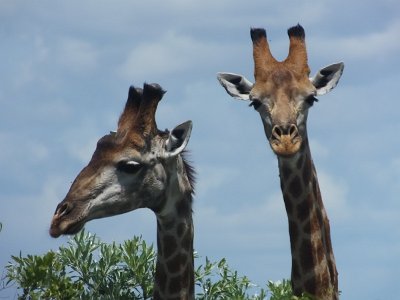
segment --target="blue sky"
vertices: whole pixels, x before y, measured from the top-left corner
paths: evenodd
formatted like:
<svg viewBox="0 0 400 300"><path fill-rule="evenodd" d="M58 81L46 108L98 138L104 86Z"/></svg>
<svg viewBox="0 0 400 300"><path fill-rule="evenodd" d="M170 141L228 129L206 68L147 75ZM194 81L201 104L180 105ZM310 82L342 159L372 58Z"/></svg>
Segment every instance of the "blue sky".
<svg viewBox="0 0 400 300"><path fill-rule="evenodd" d="M239 73L253 80L252 48L249 33L249 27L265 27L273 54L279 59L285 59L288 49L287 28L299 23L305 28L310 64L313 73L323 66L344 60L345 70L339 85L312 107L308 119L309 136L323 196L330 220L342 299L394 299L398 294L397 284L400 273L400 163L400 106L397 93L400 80L400 2L396 0L368 1L243 1L214 0L190 1L2 1L0 5L0 222L4 223L0 237L0 271L13 254L40 254L66 243L68 238L51 239L48 234L50 220L57 204L65 195L72 181L91 156L98 138L114 129L131 84L140 86L145 82L157 82L168 91L158 108L157 121L160 128L171 128L186 120L193 120L194 126L189 146L198 174L197 192L194 205L195 247L201 256L215 260L225 257L232 267L258 284L290 277L290 257L287 221L279 186L277 161L266 142L258 114L244 103L231 100L216 80L216 72L223 71ZM150 243L156 239L155 218L150 211L143 210L91 222L85 227L105 241L120 241L142 234ZM13 291L5 291L0 296L13 296Z"/></svg>

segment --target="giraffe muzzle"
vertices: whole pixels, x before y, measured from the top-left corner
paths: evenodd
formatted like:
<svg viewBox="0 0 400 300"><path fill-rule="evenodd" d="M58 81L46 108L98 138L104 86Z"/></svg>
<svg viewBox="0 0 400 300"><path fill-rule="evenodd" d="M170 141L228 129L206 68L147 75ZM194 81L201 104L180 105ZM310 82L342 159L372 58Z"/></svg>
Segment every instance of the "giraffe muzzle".
<svg viewBox="0 0 400 300"><path fill-rule="evenodd" d="M52 219L51 224L49 231L50 236L56 238L62 235L68 234L74 234L80 231L83 227L85 223L85 219L80 215L77 216L74 212L74 203L62 201L57 207Z"/></svg>
<svg viewBox="0 0 400 300"><path fill-rule="evenodd" d="M272 133L270 139L270 144L272 149L278 156L282 156L286 157L291 156L297 153L301 147L302 139L299 133L298 127L294 123L289 125L275 125L272 130Z"/></svg>

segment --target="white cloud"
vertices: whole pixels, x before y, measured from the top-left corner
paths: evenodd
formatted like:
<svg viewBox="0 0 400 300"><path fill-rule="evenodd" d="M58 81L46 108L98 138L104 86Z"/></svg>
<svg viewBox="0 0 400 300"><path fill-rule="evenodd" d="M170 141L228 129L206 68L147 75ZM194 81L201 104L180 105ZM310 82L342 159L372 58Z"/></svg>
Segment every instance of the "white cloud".
<svg viewBox="0 0 400 300"><path fill-rule="evenodd" d="M0 161L3 165L12 169L17 168L22 170L28 164L32 166L36 166L48 158L49 153L49 149L46 144L36 139L32 138L26 138L26 136L17 136L11 133L7 132L0 132L0 144L4 146L0 148ZM18 159L14 158L18 157Z"/></svg>
<svg viewBox="0 0 400 300"><path fill-rule="evenodd" d="M145 42L136 46L130 53L127 59L120 68L120 71L123 76L127 78L148 78L157 74L170 74L187 68L190 63L189 57L189 53L195 49L196 49L196 41L189 37L184 36L180 36L173 32L169 32L158 41Z"/></svg>
<svg viewBox="0 0 400 300"><path fill-rule="evenodd" d="M35 161L43 161L43 160L48 158L49 152L48 148L43 144L39 142L35 141L34 141L26 148L29 148L29 152L30 156L34 158Z"/></svg>
<svg viewBox="0 0 400 300"><path fill-rule="evenodd" d="M199 40L187 35L177 33L171 30L162 35L159 39L141 43L135 46L129 54L123 64L118 68L118 72L122 77L137 81L143 81L143 78L159 78L163 76L177 73L183 71L189 71L196 72L199 68L203 69L204 67L213 65L218 57L217 53L226 53L227 46L214 44Z"/></svg>
<svg viewBox="0 0 400 300"><path fill-rule="evenodd" d="M99 52L96 47L86 40L68 37L63 37L59 42L55 55L56 60L67 68L73 71L88 71L92 70L96 68L98 64Z"/></svg>
<svg viewBox="0 0 400 300"><path fill-rule="evenodd" d="M35 49L35 53L36 59L37 61L42 62L48 58L50 51L48 45L46 45L46 44L43 37L40 35L36 35L34 38L33 44Z"/></svg>
<svg viewBox="0 0 400 300"><path fill-rule="evenodd" d="M224 209L218 209L209 202L206 204L199 202L195 209L195 216L196 226L198 230L199 238L207 247L214 246L221 249L231 247L244 249L248 249L257 245L261 248L268 247L268 243L273 247L280 247L285 244L288 240L287 218L282 197L280 193L272 193L266 197L261 197L258 199L265 199L258 202L252 202L245 206L241 205L241 208L231 210L230 212ZM223 236L223 239L219 239L218 236ZM262 241L268 241L267 245Z"/></svg>
<svg viewBox="0 0 400 300"><path fill-rule="evenodd" d="M50 224L51 218L56 206L62 199L67 189L68 179L61 174L56 174L46 174L50 177L43 178L40 183L40 188L36 191L26 193L20 193L16 196L12 195L8 196L7 201L13 202L13 206L7 205L3 205L1 211L1 221L4 226L1 234L7 239L13 240L15 243L20 245L20 249L24 249L24 243L31 246L33 245L31 238L39 238L46 243L43 239L47 234L47 230ZM18 218L18 222L14 222L16 215L26 216L23 218Z"/></svg>
<svg viewBox="0 0 400 300"><path fill-rule="evenodd" d="M33 82L41 82L46 81L42 74L38 71L43 63L49 58L49 49L41 35L38 34L33 36L19 36L15 37L20 47L25 47L30 48L29 56L18 56L18 58L14 58L16 61L14 67L16 69L12 70L17 74L8 74L11 75L15 75L12 77L7 79L11 81L12 85L15 89L20 90L26 85ZM19 50L14 50L16 51L10 55L19 55Z"/></svg>
<svg viewBox="0 0 400 300"><path fill-rule="evenodd" d="M232 167L225 167L220 165L215 166L209 165L202 165L198 167L198 172L201 180L199 180L196 186L196 191L197 189L199 195L205 196L209 190L213 189L217 189L227 183L231 182L240 175L240 171Z"/></svg>
<svg viewBox="0 0 400 300"><path fill-rule="evenodd" d="M348 188L346 184L341 180L334 177L326 172L317 170L319 183L324 204L326 208L329 218L336 221L346 218L351 215L351 209L348 203L347 195L348 193Z"/></svg>
<svg viewBox="0 0 400 300"><path fill-rule="evenodd" d="M314 158L326 158L329 156L330 152L330 150L316 139L309 138L311 151Z"/></svg>
<svg viewBox="0 0 400 300"><path fill-rule="evenodd" d="M400 192L400 157L395 155L389 158L388 156L385 160L381 160L373 159L375 160L365 162L362 167L362 170L369 174L369 180L374 183L375 187L390 193L390 197L386 199L386 202L397 202L398 198L396 195Z"/></svg>
<svg viewBox="0 0 400 300"><path fill-rule="evenodd" d="M93 136L87 139L88 138L84 135L83 135L79 137L75 135L75 138L71 138L68 142L66 146L67 149L72 158L74 158L84 165L88 163L96 148L96 144L99 138L97 138Z"/></svg>
<svg viewBox="0 0 400 300"><path fill-rule="evenodd" d="M64 146L71 158L78 160L81 164L86 165L89 161L96 148L97 141L105 134L109 132L100 133L97 127L96 121L92 118L85 118L76 125L68 127L63 133L62 141L64 144Z"/></svg>
<svg viewBox="0 0 400 300"><path fill-rule="evenodd" d="M335 37L324 38L320 36L316 37L310 41L315 47L310 49L313 57L321 53L334 57L340 57L347 60L357 61L371 59L374 61L387 61L391 57L400 51L400 42L398 38L400 30L400 21L395 21L387 25L383 30L364 33L348 35L342 35Z"/></svg>

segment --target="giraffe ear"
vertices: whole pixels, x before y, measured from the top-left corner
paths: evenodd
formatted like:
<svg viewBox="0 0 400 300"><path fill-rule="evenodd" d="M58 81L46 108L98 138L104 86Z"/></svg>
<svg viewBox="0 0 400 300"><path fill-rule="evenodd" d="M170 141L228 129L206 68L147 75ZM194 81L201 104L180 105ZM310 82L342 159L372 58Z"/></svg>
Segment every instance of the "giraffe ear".
<svg viewBox="0 0 400 300"><path fill-rule="evenodd" d="M229 95L236 99L243 100L249 100L249 94L253 86L251 82L243 76L238 74L221 72L217 74L217 78L222 86L223 86Z"/></svg>
<svg viewBox="0 0 400 300"><path fill-rule="evenodd" d="M310 78L310 80L317 90L317 95L323 95L327 93L331 90L336 87L343 72L344 66L344 62L333 64L325 67L321 69L316 73L314 77Z"/></svg>
<svg viewBox="0 0 400 300"><path fill-rule="evenodd" d="M192 127L192 121L186 121L186 122L179 125L174 128L170 133L165 145L166 154L166 158L173 157L181 153L186 147L189 141L191 133Z"/></svg>

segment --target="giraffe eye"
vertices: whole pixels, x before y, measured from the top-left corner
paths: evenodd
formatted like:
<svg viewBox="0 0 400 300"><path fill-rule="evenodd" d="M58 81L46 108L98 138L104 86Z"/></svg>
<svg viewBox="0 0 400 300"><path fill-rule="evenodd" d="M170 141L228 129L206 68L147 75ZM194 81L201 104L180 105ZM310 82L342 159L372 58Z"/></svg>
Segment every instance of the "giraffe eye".
<svg viewBox="0 0 400 300"><path fill-rule="evenodd" d="M142 164L132 160L128 161L122 161L118 162L116 167L118 171L119 171L130 174L134 174L138 172L142 167Z"/></svg>
<svg viewBox="0 0 400 300"><path fill-rule="evenodd" d="M308 96L305 100L305 101L310 107L313 106L314 102L318 102L318 99L313 95Z"/></svg>

